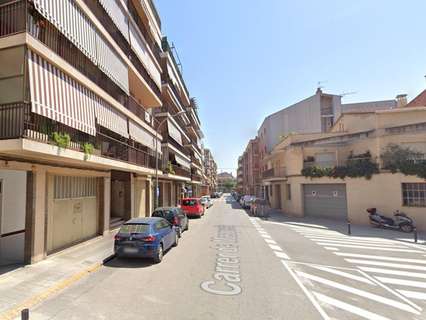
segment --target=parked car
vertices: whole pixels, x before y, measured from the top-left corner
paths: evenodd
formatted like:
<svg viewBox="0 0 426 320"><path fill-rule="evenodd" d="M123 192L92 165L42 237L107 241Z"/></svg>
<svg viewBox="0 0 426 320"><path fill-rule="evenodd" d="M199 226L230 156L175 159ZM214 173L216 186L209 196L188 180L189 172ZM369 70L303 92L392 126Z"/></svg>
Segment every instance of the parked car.
<svg viewBox="0 0 426 320"><path fill-rule="evenodd" d="M255 200L255 197L250 195L245 195L240 199L240 203L243 209L249 209L251 204L251 202Z"/></svg>
<svg viewBox="0 0 426 320"><path fill-rule="evenodd" d="M176 227L179 238L180 238L183 232L189 229L189 220L188 218L181 208L175 207L162 207L155 209L155 210L152 215L152 217L160 217L165 219L174 226Z"/></svg>
<svg viewBox="0 0 426 320"><path fill-rule="evenodd" d="M192 217L200 217L204 215L205 211L205 209L201 202L202 201L198 198L185 198L181 200L181 208L187 216Z"/></svg>
<svg viewBox="0 0 426 320"><path fill-rule="evenodd" d="M152 258L156 264L162 261L164 253L165 252L172 247L178 245L178 235L175 227L164 218L152 217L150 218L137 218L130 220L124 224L114 238L114 252L117 257L129 257Z"/></svg>
<svg viewBox="0 0 426 320"><path fill-rule="evenodd" d="M219 198L219 196L218 192L213 192L210 197L213 198Z"/></svg>
<svg viewBox="0 0 426 320"><path fill-rule="evenodd" d="M209 208L213 205L213 201L211 200L210 196L204 196L200 198L201 202L205 207L206 208L208 209Z"/></svg>

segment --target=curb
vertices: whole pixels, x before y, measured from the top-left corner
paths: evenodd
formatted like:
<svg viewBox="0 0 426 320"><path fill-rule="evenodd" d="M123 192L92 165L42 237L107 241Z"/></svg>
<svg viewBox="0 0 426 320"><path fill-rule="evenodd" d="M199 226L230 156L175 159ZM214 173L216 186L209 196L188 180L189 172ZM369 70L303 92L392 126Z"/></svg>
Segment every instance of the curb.
<svg viewBox="0 0 426 320"><path fill-rule="evenodd" d="M102 260L102 262L96 263L62 280L61 280L45 290L22 302L10 309L0 314L0 320L12 320L17 318L21 313L22 309L29 309L34 306L43 302L55 294L57 294L86 277L98 271L102 266L115 258L115 254L112 254Z"/></svg>

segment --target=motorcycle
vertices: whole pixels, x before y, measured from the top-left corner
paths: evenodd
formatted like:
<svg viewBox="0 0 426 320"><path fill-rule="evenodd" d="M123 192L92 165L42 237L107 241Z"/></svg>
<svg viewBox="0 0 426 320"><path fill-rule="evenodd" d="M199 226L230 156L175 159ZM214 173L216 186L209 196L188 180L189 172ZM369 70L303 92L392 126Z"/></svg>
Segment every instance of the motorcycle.
<svg viewBox="0 0 426 320"><path fill-rule="evenodd" d="M390 218L385 216L378 213L376 208L370 208L366 210L369 214L370 224L375 227L392 229L396 229L404 232L409 233L413 232L414 228L414 221L404 213L398 210L394 212L394 218Z"/></svg>

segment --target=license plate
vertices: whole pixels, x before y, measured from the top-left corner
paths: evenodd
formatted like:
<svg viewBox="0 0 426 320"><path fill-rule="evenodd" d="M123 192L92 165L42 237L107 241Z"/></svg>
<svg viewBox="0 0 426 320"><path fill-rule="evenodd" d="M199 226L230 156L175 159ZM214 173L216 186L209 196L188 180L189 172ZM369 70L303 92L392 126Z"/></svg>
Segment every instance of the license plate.
<svg viewBox="0 0 426 320"><path fill-rule="evenodd" d="M137 253L138 251L138 249L136 248L125 248L123 249L124 253Z"/></svg>

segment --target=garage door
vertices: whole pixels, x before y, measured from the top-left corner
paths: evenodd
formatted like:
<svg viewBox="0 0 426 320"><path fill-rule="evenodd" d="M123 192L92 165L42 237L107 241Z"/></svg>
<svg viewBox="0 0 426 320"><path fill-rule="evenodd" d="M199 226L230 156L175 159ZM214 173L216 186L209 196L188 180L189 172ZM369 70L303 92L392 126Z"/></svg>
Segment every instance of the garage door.
<svg viewBox="0 0 426 320"><path fill-rule="evenodd" d="M96 182L96 178L86 177L70 177L56 176L51 180L53 183L53 191L52 198L49 197L49 230L48 253L52 252L79 242L93 237L97 235L98 218L97 209L97 200L96 196L97 192Z"/></svg>
<svg viewBox="0 0 426 320"><path fill-rule="evenodd" d="M347 220L347 207L346 188L345 184L310 184L308 185L304 185L304 206L305 216L329 218L334 219L343 220Z"/></svg>

